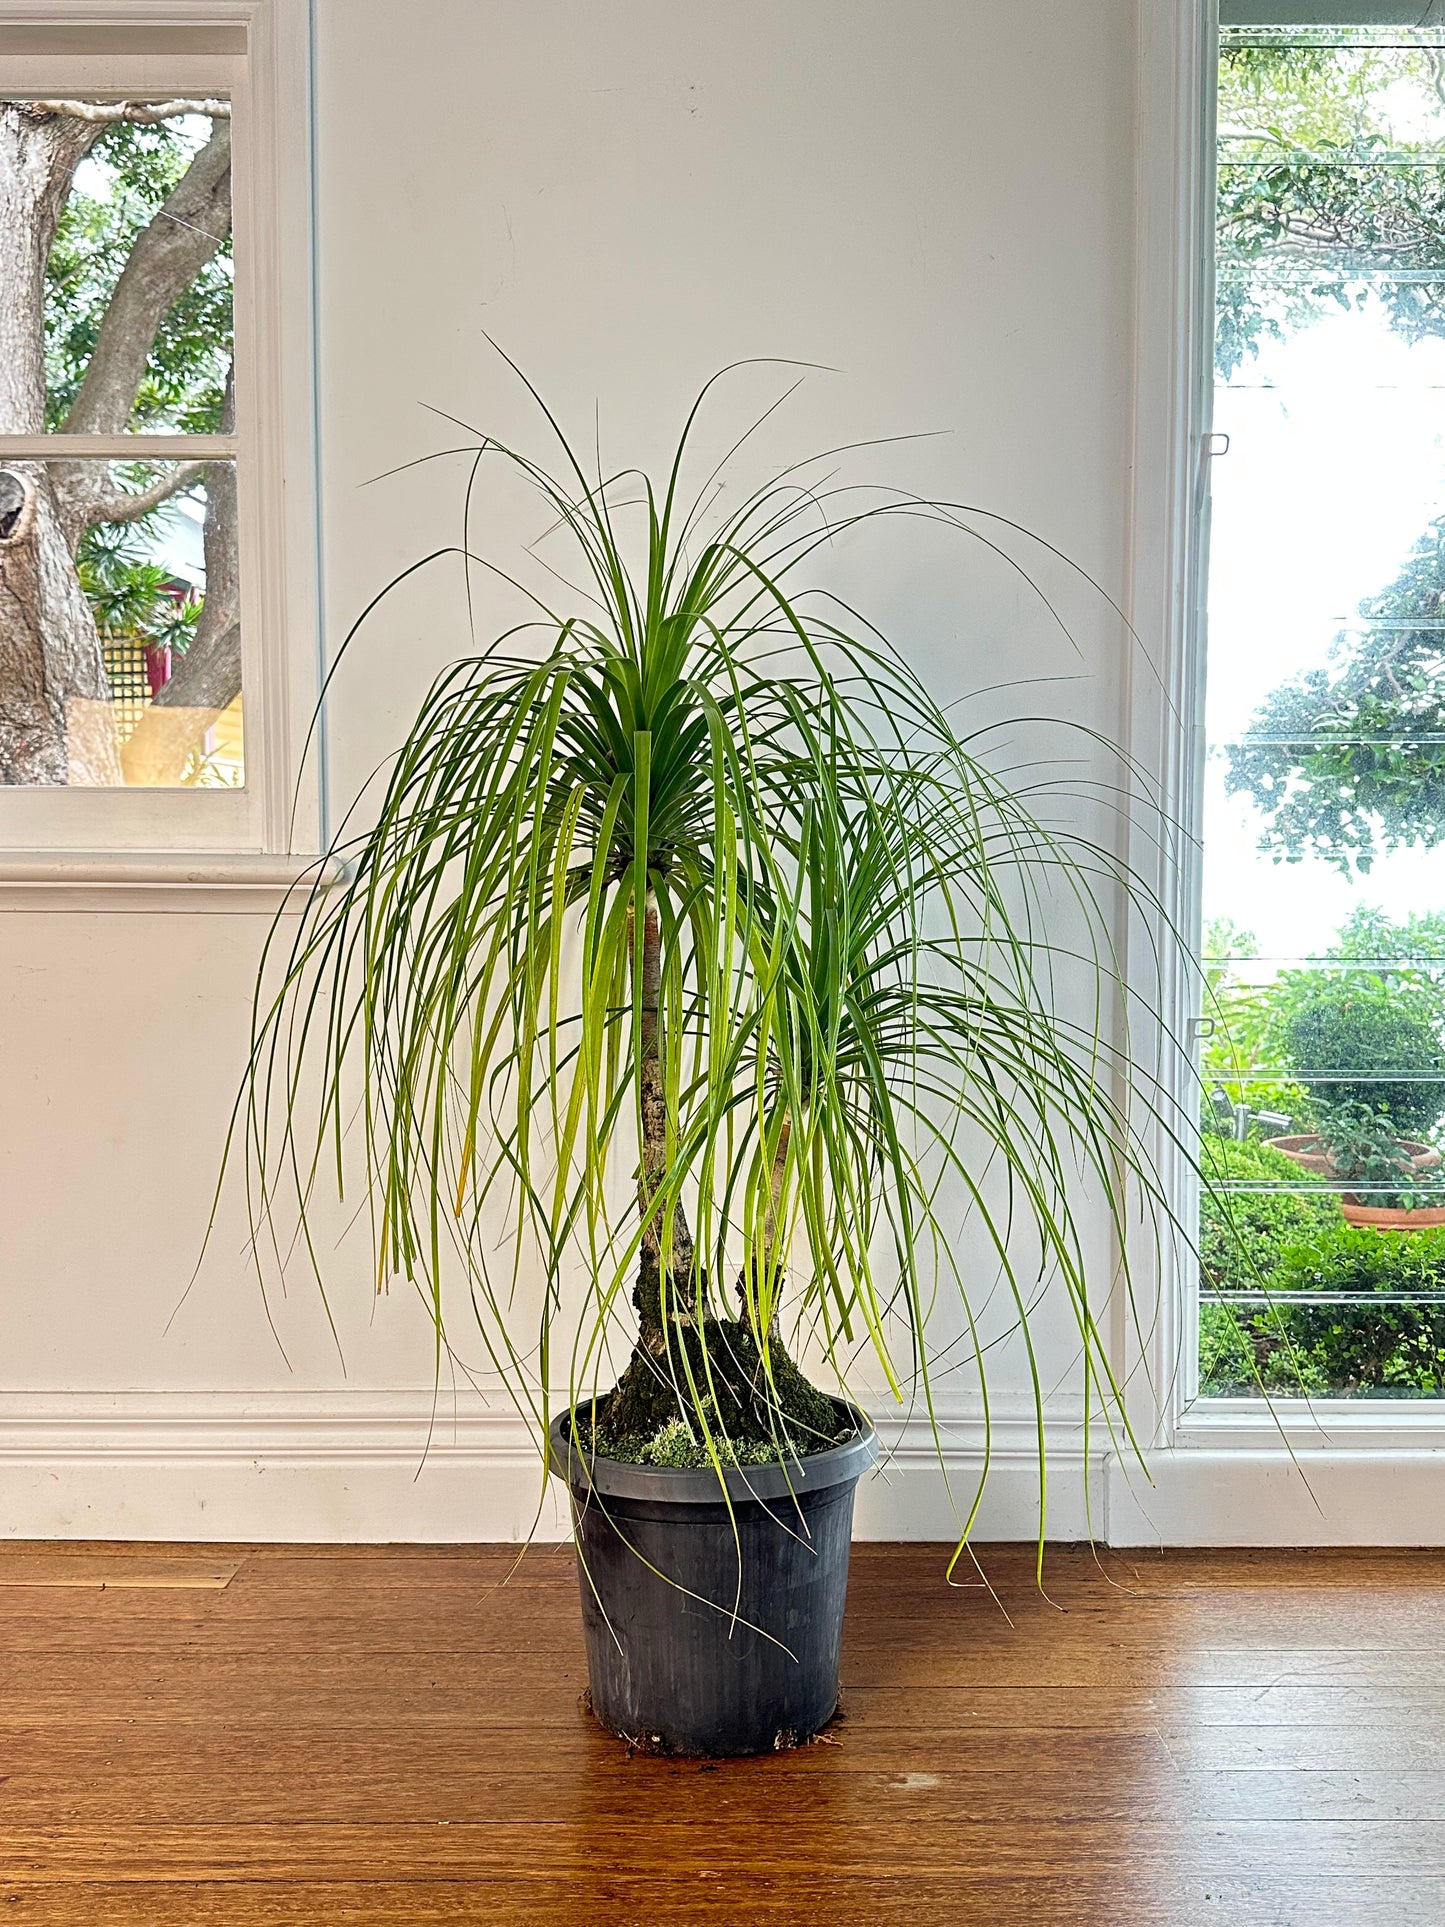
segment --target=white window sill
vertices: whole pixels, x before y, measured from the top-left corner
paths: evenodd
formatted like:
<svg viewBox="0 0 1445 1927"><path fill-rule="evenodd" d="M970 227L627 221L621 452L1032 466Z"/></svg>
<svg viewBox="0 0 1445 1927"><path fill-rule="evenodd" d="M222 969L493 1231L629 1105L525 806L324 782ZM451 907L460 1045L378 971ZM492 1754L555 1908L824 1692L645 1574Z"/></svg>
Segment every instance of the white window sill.
<svg viewBox="0 0 1445 1927"><path fill-rule="evenodd" d="M1262 1398L1198 1398L1182 1413L1173 1434L1172 1444L1179 1449L1230 1450L1286 1449L1293 1453L1361 1449L1418 1451L1445 1448L1445 1398L1385 1400L1333 1399L1279 1399L1272 1406Z"/></svg>
<svg viewBox="0 0 1445 1927"><path fill-rule="evenodd" d="M299 912L318 877L333 883L342 873L335 859L314 856L151 852L0 851L0 912L146 913L160 912L274 914L283 907Z"/></svg>

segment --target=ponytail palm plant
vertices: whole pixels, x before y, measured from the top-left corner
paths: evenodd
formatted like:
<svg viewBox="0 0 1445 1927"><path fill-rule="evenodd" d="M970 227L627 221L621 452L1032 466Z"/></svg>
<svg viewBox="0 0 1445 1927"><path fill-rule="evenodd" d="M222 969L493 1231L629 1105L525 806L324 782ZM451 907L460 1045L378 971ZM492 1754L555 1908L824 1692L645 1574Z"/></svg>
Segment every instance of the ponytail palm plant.
<svg viewBox="0 0 1445 1927"><path fill-rule="evenodd" d="M554 469L486 437L470 452L520 474L573 554L527 618L439 675L387 773L373 827L339 842L343 880L315 892L257 1014L243 1119L255 1214L268 1218L286 1188L309 1224L323 1176L362 1166L380 1285L399 1273L425 1297L440 1346L458 1352L458 1281L494 1372L544 1426L564 1385L580 1445L643 1458L669 1440L698 1465L807 1453L851 1422L789 1356L800 1340L845 1391L855 1371L931 1408L935 1345L964 1333L988 1396L979 1302L1004 1280L1027 1346L1035 1285L1052 1279L1071 1303L1090 1396L1119 1405L1096 1313L1111 1282L1088 1274L1075 1197L1081 1184L1116 1202L1149 1181L1098 1025L1059 1013L1051 981L1061 953L1085 958L1096 1005L1110 973L1095 884L1114 871L1103 851L1052 832L980 755L896 649L851 608L806 581L821 546L866 523L905 514L971 526L955 506L809 485L807 467L787 471L720 516L713 479L685 497L684 472L707 384L664 476L590 473L548 413L562 455ZM967 1264L957 1255L963 1218L977 1227Z"/></svg>

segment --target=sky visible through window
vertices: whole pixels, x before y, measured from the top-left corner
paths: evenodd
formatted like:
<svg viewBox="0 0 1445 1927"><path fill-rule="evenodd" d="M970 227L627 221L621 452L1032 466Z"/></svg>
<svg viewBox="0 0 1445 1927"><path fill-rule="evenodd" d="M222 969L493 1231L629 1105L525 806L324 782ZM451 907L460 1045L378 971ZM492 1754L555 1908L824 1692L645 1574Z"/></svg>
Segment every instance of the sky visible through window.
<svg viewBox="0 0 1445 1927"><path fill-rule="evenodd" d="M1229 452L1214 461L1208 632L1205 919L1227 918L1255 933L1262 957L1292 958L1322 953L1357 902L1369 902L1398 920L1412 911L1445 908L1445 851L1414 848L1379 856L1366 878L1346 878L1322 860L1276 861L1259 851L1261 814L1247 796L1225 794L1223 747L1244 735L1270 691L1302 670L1329 665L1337 636L1356 617L1361 600L1387 587L1428 522L1445 511L1445 338L1405 343L1367 297L1364 308L1315 320L1215 387L1215 427L1230 436Z"/></svg>

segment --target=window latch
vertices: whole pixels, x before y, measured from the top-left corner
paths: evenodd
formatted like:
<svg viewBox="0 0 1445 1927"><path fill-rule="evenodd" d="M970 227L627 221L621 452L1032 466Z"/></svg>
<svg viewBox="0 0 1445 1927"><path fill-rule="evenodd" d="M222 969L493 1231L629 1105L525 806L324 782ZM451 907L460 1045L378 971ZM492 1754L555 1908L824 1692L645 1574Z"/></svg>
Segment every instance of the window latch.
<svg viewBox="0 0 1445 1927"><path fill-rule="evenodd" d="M1226 455L1229 451L1231 439L1229 433L1220 431L1207 434L1203 437L1205 455L1211 459Z"/></svg>

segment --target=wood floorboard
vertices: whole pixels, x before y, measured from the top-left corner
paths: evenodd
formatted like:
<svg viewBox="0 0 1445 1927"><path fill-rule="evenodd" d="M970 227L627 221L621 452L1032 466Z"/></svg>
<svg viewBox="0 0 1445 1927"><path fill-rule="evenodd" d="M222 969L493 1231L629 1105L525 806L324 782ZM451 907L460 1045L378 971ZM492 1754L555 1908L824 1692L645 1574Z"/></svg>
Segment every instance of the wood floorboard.
<svg viewBox="0 0 1445 1927"><path fill-rule="evenodd" d="M1050 1746L1043 1765L1036 1739L1000 1759L959 1769L937 1759L934 1770L888 1770L858 1756L796 1770L733 1772L720 1792L709 1775L675 1767L649 1777L629 1762L587 1761L586 1786L554 1769L495 1763L481 1747L457 1760L393 1744L378 1765L375 1747L335 1744L330 1772L317 1782L313 1735L306 1734L299 1750L230 1746L199 1750L170 1737L158 1748L121 1750L101 1740L27 1759L24 1748L11 1749L6 1840L50 1829L289 1827L303 1810L311 1826L343 1828L386 1820L397 1827L474 1825L478 1817L515 1827L587 1824L627 1831L638 1817L639 1802L663 1802L668 1820L706 1826L722 1816L733 1829L810 1823L825 1808L830 1824L899 1823L945 1829L961 1822L1010 1826L1145 1825L1382 1821L1433 1829L1445 1797L1445 1772L1178 1769L1164 1756L1084 1754Z"/></svg>
<svg viewBox="0 0 1445 1927"><path fill-rule="evenodd" d="M1303 1880L1286 1891L1269 1880L1219 1878L1172 1880L1162 1893L1139 1881L1124 1887L1113 1875L982 1879L964 1889L958 1880L873 1875L848 1885L798 1875L783 1884L725 1869L670 1879L591 1880L584 1886L530 1871L513 1879L504 1904L469 1880L450 1882L200 1883L185 1890L185 1912L174 1914L177 1889L164 1883L94 1883L17 1893L6 1915L42 1927L156 1927L316 1927L476 1927L495 1921L510 1927L557 1927L557 1922L598 1921L609 1927L654 1927L661 1921L720 1927L879 1927L880 1923L987 1921L991 1927L1110 1927L1117 1922L1139 1927L1342 1927L1438 1927L1445 1914L1445 1882L1410 1877L1383 1879L1364 1887L1352 1879Z"/></svg>
<svg viewBox="0 0 1445 1927"><path fill-rule="evenodd" d="M757 1762L695 1763L632 1757L586 1715L575 1571L565 1550L515 1548L53 1545L0 1546L0 1918L44 1927L453 1927L483 1921L519 1926L910 1927L925 1915L965 1927L1442 1927L1445 1894L1445 1559L1435 1552L1186 1552L1155 1556L1051 1550L1041 1599L1027 1546L982 1549L992 1588L946 1585L947 1547L856 1547L843 1666L844 1715L819 1744Z"/></svg>

